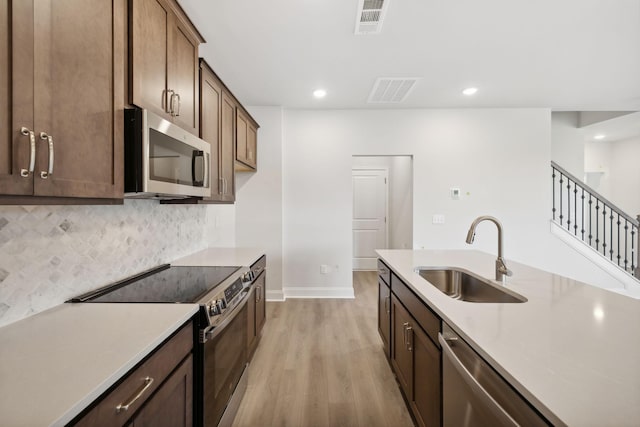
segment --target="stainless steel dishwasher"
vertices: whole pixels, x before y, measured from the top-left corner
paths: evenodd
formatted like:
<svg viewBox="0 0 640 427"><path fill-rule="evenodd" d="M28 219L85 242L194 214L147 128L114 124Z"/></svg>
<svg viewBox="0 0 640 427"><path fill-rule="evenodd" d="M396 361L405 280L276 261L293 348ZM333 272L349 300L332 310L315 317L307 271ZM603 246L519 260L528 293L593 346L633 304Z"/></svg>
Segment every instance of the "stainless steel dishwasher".
<svg viewBox="0 0 640 427"><path fill-rule="evenodd" d="M476 426L480 427L491 426L546 426L550 425L542 416L535 411L521 395L517 392L460 337L447 325L443 323L442 331L439 335L439 341L442 347L443 373L443 426L467 427Z"/></svg>

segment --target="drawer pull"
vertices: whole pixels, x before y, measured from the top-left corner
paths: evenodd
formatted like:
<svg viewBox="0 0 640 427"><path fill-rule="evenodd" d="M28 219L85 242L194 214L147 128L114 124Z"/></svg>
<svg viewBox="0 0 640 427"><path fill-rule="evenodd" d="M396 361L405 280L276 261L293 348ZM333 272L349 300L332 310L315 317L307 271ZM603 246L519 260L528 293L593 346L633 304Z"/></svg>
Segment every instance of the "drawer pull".
<svg viewBox="0 0 640 427"><path fill-rule="evenodd" d="M150 388L154 381L154 379L150 377L144 377L144 384L135 395L131 398L129 400L126 404L119 404L116 408L116 412L119 413L127 411L131 405L132 405Z"/></svg>
<svg viewBox="0 0 640 427"><path fill-rule="evenodd" d="M34 132L25 127L21 127L21 134L25 136L29 136L30 148L29 164L28 169L21 169L21 177L27 177L33 172L35 167L36 147L35 140L35 136Z"/></svg>

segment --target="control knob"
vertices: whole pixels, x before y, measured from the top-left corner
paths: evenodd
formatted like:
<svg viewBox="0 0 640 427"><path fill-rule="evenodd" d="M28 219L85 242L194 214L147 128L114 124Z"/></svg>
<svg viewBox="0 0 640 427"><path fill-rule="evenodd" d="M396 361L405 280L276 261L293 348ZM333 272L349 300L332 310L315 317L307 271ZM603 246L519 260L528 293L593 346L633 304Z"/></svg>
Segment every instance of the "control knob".
<svg viewBox="0 0 640 427"><path fill-rule="evenodd" d="M209 315L213 317L214 316L221 314L221 312L217 304L216 303L212 303L209 307Z"/></svg>

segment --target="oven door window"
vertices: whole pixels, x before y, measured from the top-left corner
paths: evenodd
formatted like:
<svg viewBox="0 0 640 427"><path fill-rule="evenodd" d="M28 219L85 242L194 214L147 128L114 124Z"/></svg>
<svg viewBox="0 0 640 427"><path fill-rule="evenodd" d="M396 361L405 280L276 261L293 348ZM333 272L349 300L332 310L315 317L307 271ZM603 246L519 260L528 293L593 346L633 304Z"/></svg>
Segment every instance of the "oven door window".
<svg viewBox="0 0 640 427"><path fill-rule="evenodd" d="M209 186L206 177L206 166L209 162L209 155L191 146L149 127L149 179L151 180L178 184L196 187Z"/></svg>
<svg viewBox="0 0 640 427"><path fill-rule="evenodd" d="M247 356L247 305L245 304L237 316L214 338L204 344L204 427L216 427L231 396L245 368Z"/></svg>

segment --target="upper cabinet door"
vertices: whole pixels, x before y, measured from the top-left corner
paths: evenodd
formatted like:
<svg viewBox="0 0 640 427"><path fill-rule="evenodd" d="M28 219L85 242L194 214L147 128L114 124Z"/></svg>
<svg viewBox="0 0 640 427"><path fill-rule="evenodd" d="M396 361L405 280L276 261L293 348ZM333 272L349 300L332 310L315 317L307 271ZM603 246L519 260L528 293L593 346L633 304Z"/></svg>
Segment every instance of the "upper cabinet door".
<svg viewBox="0 0 640 427"><path fill-rule="evenodd" d="M131 2L130 17L130 65L132 73L131 86L132 103L140 107L145 108L167 119L171 119L168 105L171 93L167 93L168 69L168 25L172 15L168 6L163 0L136 0Z"/></svg>
<svg viewBox="0 0 640 427"><path fill-rule="evenodd" d="M123 197L123 140L125 0L8 1L0 0L0 104L1 137L0 142L0 194L112 199Z"/></svg>
<svg viewBox="0 0 640 427"><path fill-rule="evenodd" d="M242 107L237 107L236 148L236 160L235 169L238 171L256 171L257 167L256 156L257 146L257 130L258 126L255 122Z"/></svg>
<svg viewBox="0 0 640 427"><path fill-rule="evenodd" d="M199 114L198 87L198 46L203 40L195 28L191 25L181 9L174 0L131 0L130 26L131 50L130 55L131 79L130 98L131 103L154 112L195 135L199 133L198 119Z"/></svg>
<svg viewBox="0 0 640 427"><path fill-rule="evenodd" d="M240 109L237 110L236 127L236 159L241 162L247 164L247 131L248 125L247 120L245 116Z"/></svg>
<svg viewBox="0 0 640 427"><path fill-rule="evenodd" d="M219 201L221 198L224 184L220 176L220 158L221 114L222 90L221 85L210 70L203 64L201 69L200 94L200 115L201 113L200 126L201 130L200 137L211 144L211 165L210 169L211 185L211 196L204 200Z"/></svg>
<svg viewBox="0 0 640 427"><path fill-rule="evenodd" d="M124 95L124 0L71 0L35 1L34 50L34 127L36 131L37 153L34 187L34 194L41 196L92 197L123 197L123 117Z"/></svg>
<svg viewBox="0 0 640 427"><path fill-rule="evenodd" d="M35 158L31 158L32 150L35 155L35 135L33 125L33 3L25 1L0 0L0 194L9 195L31 195L33 191L33 174L30 169L35 170Z"/></svg>
<svg viewBox="0 0 640 427"><path fill-rule="evenodd" d="M198 77L199 73L198 42L191 37L186 27L175 17L170 28L169 47L169 71L168 88L175 91L172 104L174 120L173 121L181 127L197 135L198 131Z"/></svg>

